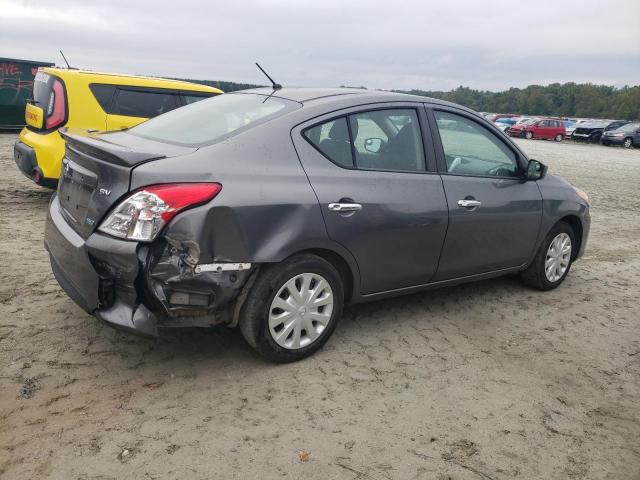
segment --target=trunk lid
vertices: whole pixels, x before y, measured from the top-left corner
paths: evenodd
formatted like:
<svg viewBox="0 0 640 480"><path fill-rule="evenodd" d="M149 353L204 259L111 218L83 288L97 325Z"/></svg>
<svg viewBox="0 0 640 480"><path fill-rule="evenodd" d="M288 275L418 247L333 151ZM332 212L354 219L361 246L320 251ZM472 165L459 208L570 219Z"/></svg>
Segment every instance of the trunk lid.
<svg viewBox="0 0 640 480"><path fill-rule="evenodd" d="M129 192L131 173L136 166L151 161L191 153L195 148L170 145L141 138L122 132L97 134L61 130L61 134L66 141L65 155L63 159L61 174L58 185L58 195L63 215L72 228L85 239L90 235L113 205Z"/></svg>

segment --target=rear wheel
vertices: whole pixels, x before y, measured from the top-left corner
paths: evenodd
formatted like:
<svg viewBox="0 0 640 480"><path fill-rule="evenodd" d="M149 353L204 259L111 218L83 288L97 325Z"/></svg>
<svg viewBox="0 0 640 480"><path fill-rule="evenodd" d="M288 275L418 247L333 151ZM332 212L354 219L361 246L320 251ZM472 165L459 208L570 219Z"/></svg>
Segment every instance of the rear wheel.
<svg viewBox="0 0 640 480"><path fill-rule="evenodd" d="M630 148L633 146L633 142L632 138L626 138L623 143L624 148Z"/></svg>
<svg viewBox="0 0 640 480"><path fill-rule="evenodd" d="M564 222L559 222L549 232L540 246L538 251L532 263L521 275L523 282L532 287L541 290L550 290L555 288L563 282L570 270L574 256L574 248L576 248L575 235L571 226Z"/></svg>
<svg viewBox="0 0 640 480"><path fill-rule="evenodd" d="M557 142L561 142L563 140L564 136L565 135L559 134L558 133L555 137L555 141Z"/></svg>
<svg viewBox="0 0 640 480"><path fill-rule="evenodd" d="M343 283L336 269L327 261L315 255L309 254L302 254L291 257L282 263L267 267L259 276L251 291L241 312L240 327L244 339L262 355L273 361L281 363L295 361L310 356L326 342L335 328L342 311L344 299Z"/></svg>
<svg viewBox="0 0 640 480"><path fill-rule="evenodd" d="M525 138L528 139L532 139L533 137L533 132L529 131L528 130L525 134Z"/></svg>

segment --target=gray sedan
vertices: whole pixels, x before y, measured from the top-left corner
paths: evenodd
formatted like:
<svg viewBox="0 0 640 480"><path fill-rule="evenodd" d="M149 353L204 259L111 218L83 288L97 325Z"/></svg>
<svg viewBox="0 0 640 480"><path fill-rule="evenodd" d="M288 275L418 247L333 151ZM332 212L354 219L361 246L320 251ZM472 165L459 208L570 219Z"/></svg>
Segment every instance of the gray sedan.
<svg viewBox="0 0 640 480"><path fill-rule="evenodd" d="M590 226L588 195L548 172L545 166L528 156L485 119L465 107L424 97L349 89L263 89L227 94L180 108L125 131L101 134L64 131L67 145L59 187L49 206L45 243L57 281L77 304L106 323L144 335L157 336L159 327L226 325L239 328L247 342L270 360L285 362L308 357L328 340L346 305L514 273L534 289L549 290L560 285L584 250Z"/></svg>

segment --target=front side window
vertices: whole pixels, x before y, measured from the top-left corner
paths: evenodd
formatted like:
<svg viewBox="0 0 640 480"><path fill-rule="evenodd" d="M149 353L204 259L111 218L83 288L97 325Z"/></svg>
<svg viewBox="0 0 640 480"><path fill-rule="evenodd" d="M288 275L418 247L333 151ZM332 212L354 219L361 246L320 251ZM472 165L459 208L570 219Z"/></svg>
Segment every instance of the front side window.
<svg viewBox="0 0 640 480"><path fill-rule="evenodd" d="M493 133L476 122L463 116L443 111L434 111L445 156L448 173L463 175L485 176L518 177L519 171L516 153Z"/></svg>
<svg viewBox="0 0 640 480"><path fill-rule="evenodd" d="M343 167L363 169L402 171L425 171L425 161L420 127L417 114L414 109L385 109L354 114L332 120L305 130L303 134L318 150L335 163Z"/></svg>

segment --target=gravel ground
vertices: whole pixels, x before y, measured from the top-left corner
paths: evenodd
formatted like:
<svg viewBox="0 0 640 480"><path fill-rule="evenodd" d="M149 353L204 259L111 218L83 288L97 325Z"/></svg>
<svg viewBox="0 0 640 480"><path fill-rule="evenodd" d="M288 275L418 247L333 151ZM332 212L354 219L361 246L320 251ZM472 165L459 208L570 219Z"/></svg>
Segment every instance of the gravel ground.
<svg viewBox="0 0 640 480"><path fill-rule="evenodd" d="M54 281L41 240L49 193L20 176L12 161L12 146L16 135L0 134L0 477L8 479L230 478L383 479L640 479L640 257L640 151L539 141L520 141L527 152L591 194L593 225L585 258L576 263L563 287L545 294L525 288L512 277L414 295L351 308L325 348L309 360L281 366L266 363L247 346L235 330L169 332L155 343L106 328L75 306Z"/></svg>

